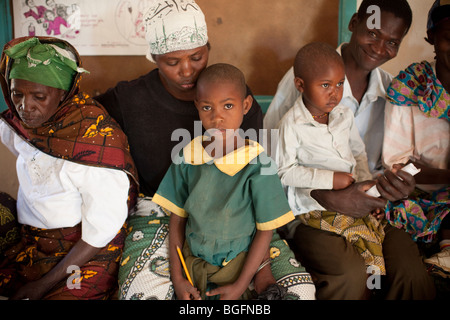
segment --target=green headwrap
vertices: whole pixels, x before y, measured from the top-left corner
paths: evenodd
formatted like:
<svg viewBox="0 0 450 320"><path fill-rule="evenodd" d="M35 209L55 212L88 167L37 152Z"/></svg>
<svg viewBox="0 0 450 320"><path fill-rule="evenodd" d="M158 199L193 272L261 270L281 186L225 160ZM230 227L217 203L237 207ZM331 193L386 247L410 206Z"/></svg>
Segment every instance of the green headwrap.
<svg viewBox="0 0 450 320"><path fill-rule="evenodd" d="M73 53L54 44L41 44L38 38L31 38L4 51L6 55L13 59L9 79L21 79L68 91L71 89L74 77L77 72L88 72L80 67L79 69Z"/></svg>

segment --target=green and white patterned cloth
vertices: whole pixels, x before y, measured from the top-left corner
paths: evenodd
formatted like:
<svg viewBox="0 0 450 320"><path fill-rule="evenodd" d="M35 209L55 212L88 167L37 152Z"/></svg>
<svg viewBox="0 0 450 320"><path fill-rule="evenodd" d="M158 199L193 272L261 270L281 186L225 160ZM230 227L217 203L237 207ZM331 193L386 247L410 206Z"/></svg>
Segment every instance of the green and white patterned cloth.
<svg viewBox="0 0 450 320"><path fill-rule="evenodd" d="M175 299L175 292L170 279L169 262L169 236L169 213L151 201L151 198L140 198L138 203L137 210L128 220L128 227L129 233L125 241L125 246L119 272L119 300L170 300ZM270 245L270 250L272 273L279 284L288 289L285 299L294 300L315 300L315 288L310 275L297 260L285 241L275 234Z"/></svg>

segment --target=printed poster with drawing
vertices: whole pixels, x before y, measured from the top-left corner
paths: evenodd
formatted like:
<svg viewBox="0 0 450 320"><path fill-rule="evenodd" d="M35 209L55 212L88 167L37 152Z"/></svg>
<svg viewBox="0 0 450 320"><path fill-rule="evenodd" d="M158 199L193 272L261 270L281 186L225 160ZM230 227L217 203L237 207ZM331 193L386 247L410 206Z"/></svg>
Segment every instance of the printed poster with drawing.
<svg viewBox="0 0 450 320"><path fill-rule="evenodd" d="M31 36L50 36L63 39L74 45L81 55L146 55L147 45L145 38L145 30L143 22L144 15L152 0L13 0L14 24L14 37Z"/></svg>

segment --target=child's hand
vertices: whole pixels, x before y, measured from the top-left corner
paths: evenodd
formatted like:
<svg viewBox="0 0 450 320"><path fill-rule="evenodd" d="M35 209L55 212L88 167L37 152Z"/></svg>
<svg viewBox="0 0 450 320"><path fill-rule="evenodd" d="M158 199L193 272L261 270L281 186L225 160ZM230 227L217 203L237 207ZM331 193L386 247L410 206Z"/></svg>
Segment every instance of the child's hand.
<svg viewBox="0 0 450 320"><path fill-rule="evenodd" d="M355 182L354 177L353 179L352 174L344 172L334 172L333 181L333 190L338 190L347 188L350 185Z"/></svg>
<svg viewBox="0 0 450 320"><path fill-rule="evenodd" d="M188 280L183 278L184 279L182 279L178 281L173 281L173 283L176 295L178 300L201 300L201 298L200 293L198 289L192 286Z"/></svg>
<svg viewBox="0 0 450 320"><path fill-rule="evenodd" d="M376 218L378 220L382 220L384 218L385 214L384 210L379 208L377 209L372 211L370 214Z"/></svg>
<svg viewBox="0 0 450 320"><path fill-rule="evenodd" d="M228 285L222 286L211 290L207 292L206 293L207 296L211 296L220 295L220 300L238 300L248 287L241 288L239 285L234 284L230 284Z"/></svg>

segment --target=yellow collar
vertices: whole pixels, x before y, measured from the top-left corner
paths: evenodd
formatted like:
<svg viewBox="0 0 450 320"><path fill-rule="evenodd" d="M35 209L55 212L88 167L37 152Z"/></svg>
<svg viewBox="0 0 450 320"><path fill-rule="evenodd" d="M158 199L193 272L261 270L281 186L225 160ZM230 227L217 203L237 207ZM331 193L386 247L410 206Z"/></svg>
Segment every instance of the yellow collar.
<svg viewBox="0 0 450 320"><path fill-rule="evenodd" d="M199 136L191 141L183 150L184 162L193 165L201 165L206 163L213 162L219 170L228 175L233 176L240 171L251 161L264 151L264 148L257 142L250 140L245 140L249 143L238 149L231 152L220 158L213 159L203 147L202 142L210 138L203 136Z"/></svg>

